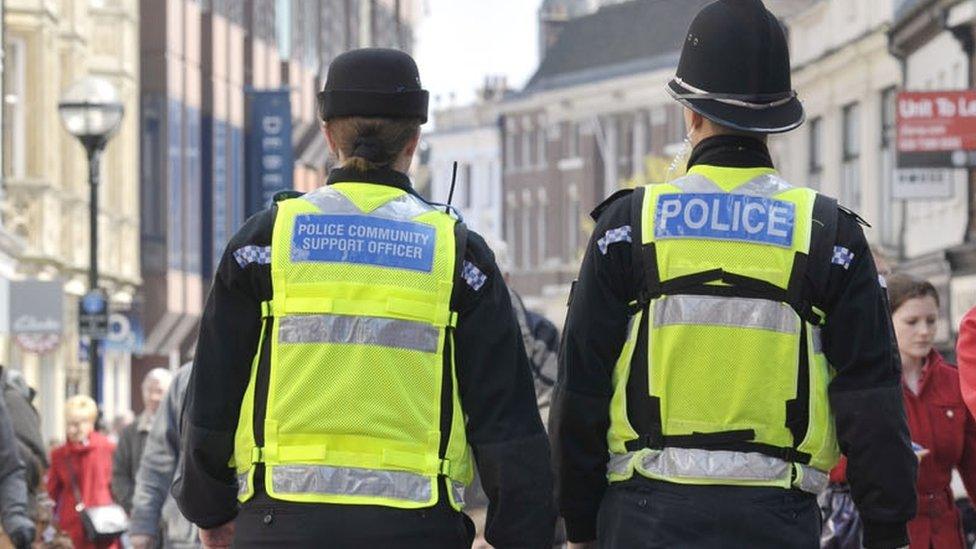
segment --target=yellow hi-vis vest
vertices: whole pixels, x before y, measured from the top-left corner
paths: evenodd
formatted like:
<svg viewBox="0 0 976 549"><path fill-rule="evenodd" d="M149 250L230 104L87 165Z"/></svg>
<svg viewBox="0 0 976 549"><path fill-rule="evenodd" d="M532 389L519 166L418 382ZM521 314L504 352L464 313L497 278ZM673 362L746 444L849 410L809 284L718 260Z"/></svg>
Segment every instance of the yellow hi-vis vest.
<svg viewBox="0 0 976 549"><path fill-rule="evenodd" d="M821 491L840 454L826 391L833 374L822 352L819 332L825 315L811 304L809 277L825 277L830 264L837 224L837 202L808 189L790 186L771 170L694 166L686 176L671 183L644 187L635 198L634 254L644 282L621 356L614 369L610 416L608 477L611 482L629 479L635 472L648 478L686 484L791 487L814 493Z"/></svg>
<svg viewBox="0 0 976 549"><path fill-rule="evenodd" d="M463 507L463 490L473 477L471 452L467 444L452 349L456 315L450 304L463 238L455 238L456 219L399 188L365 183L336 183L301 197L279 201L271 248L273 299L263 305L262 342L254 359L236 433L233 463L238 475L239 499L244 502L253 495L255 464L264 463L265 492L272 498L297 502L381 505L400 508L422 508L436 504L443 484L455 509Z"/></svg>

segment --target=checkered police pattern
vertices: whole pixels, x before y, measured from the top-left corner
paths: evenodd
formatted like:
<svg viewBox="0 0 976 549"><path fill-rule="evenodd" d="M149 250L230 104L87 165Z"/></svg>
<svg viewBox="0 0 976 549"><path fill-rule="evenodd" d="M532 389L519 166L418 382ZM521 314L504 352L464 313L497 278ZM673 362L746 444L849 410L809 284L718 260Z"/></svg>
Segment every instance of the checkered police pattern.
<svg viewBox="0 0 976 549"><path fill-rule="evenodd" d="M846 270L849 268L855 256L849 249L841 246L834 246L833 250L833 254L831 262L833 264L841 266Z"/></svg>
<svg viewBox="0 0 976 549"><path fill-rule="evenodd" d="M271 264L271 246L265 246L263 247L259 246L249 245L238 249L233 254L235 259L241 268L243 268L250 264L255 263L261 265Z"/></svg>
<svg viewBox="0 0 976 549"><path fill-rule="evenodd" d="M475 291L479 291L487 281L487 276L475 265L468 261L464 261L462 271L462 275L466 283Z"/></svg>
<svg viewBox="0 0 976 549"><path fill-rule="evenodd" d="M609 245L621 242L632 242L631 236L632 228L628 224L617 228L608 230L603 237L599 239L597 243L600 250L603 255L607 255Z"/></svg>

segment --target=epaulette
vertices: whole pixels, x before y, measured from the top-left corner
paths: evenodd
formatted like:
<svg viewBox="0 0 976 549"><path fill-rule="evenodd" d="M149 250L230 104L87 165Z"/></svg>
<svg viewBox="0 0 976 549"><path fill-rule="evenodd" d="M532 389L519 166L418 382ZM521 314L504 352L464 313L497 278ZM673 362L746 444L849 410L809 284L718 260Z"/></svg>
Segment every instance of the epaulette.
<svg viewBox="0 0 976 549"><path fill-rule="evenodd" d="M273 202L275 203L294 198L298 198L304 195L305 193L294 190L285 190L277 193L273 196Z"/></svg>
<svg viewBox="0 0 976 549"><path fill-rule="evenodd" d="M866 227L871 228L872 226L857 213L850 209L842 205L838 205L838 209L842 212L853 218L859 224Z"/></svg>
<svg viewBox="0 0 976 549"><path fill-rule="evenodd" d="M623 189L614 193L597 206L590 214L590 217L597 222L601 214L614 202L624 197L633 193L635 189Z"/></svg>

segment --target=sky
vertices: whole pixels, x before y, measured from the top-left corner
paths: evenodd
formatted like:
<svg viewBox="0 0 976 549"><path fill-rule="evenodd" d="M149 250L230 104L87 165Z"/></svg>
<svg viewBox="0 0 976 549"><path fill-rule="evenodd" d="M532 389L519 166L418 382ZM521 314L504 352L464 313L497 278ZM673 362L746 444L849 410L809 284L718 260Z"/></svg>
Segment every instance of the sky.
<svg viewBox="0 0 976 549"><path fill-rule="evenodd" d="M520 89L534 72L538 62L536 12L542 0L422 0L424 15L418 26L415 54L424 87L430 91L432 109L442 108L452 104L450 95L454 93L453 105L467 104L474 100L476 89L482 86L486 75L507 75L509 88Z"/></svg>

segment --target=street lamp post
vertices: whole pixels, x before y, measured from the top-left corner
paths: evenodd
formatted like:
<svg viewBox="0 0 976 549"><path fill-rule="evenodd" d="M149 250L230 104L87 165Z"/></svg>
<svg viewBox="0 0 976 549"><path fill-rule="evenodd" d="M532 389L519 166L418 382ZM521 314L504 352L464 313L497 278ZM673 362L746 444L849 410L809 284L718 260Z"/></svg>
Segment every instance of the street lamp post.
<svg viewBox="0 0 976 549"><path fill-rule="evenodd" d="M90 206L90 243L89 288L91 293L98 292L98 205L101 155L106 145L119 128L125 110L114 86L104 79L93 77L84 77L70 87L59 102L58 109L65 129L78 139L86 150L89 168ZM91 396L101 405L101 383L100 338L91 336L89 347L89 367Z"/></svg>

